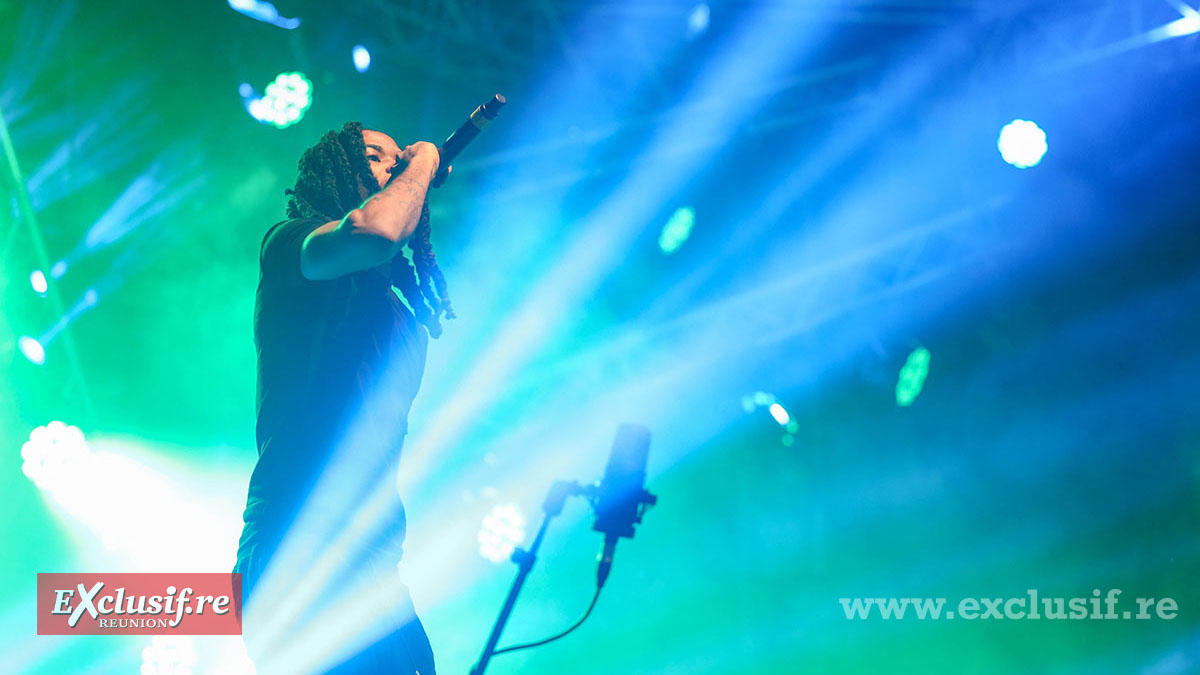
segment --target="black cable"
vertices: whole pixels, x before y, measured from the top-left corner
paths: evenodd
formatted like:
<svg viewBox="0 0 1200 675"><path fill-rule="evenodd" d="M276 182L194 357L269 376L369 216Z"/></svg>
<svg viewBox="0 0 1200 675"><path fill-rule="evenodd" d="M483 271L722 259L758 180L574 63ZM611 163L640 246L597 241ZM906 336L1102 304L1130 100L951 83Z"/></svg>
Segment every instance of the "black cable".
<svg viewBox="0 0 1200 675"><path fill-rule="evenodd" d="M591 614L597 602L601 590L603 585L598 586L589 606L586 611L580 619L566 630L560 633L548 638L534 642L520 644L496 650L493 654L494 656L540 646L550 643L564 637L578 628Z"/></svg>

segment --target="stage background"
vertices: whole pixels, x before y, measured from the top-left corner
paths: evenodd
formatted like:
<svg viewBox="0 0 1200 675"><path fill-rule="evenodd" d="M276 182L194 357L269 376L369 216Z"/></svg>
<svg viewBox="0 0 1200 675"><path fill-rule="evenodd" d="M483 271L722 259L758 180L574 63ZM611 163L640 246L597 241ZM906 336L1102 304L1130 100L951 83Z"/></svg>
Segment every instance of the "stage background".
<svg viewBox="0 0 1200 675"><path fill-rule="evenodd" d="M1200 399L1200 188L1200 14L1178 1L798 0L794 2L277 2L291 29L265 22L266 5L247 2L0 3L0 107L8 134L0 215L0 496L0 650L9 673L250 673L236 639L35 638L33 600L36 572L229 570L255 450L253 308L260 238L280 218L301 150L351 118L406 142L443 139L475 106L501 91L510 103L431 198L435 243L459 317L432 346L400 480L411 527L402 568L445 673L465 672L480 650L515 568L479 555L480 523L500 505L536 529L540 500L554 478L598 479L617 423L637 421L653 429L648 485L660 498L632 541L624 542L593 617L564 641L496 660L494 673L1193 672L1200 669ZM1090 597L1094 589L1178 601L1178 617L1141 621L992 621L846 620L840 597L1020 597L1033 587L1043 596ZM573 503L553 527L503 643L540 638L570 624L588 604L598 543L583 503ZM279 73L298 71L311 81L311 108L288 129L258 122L247 107ZM20 450L35 428L55 420L79 427L90 450L29 479ZM996 147L1002 126L1020 118L1043 128L1049 148L1038 165L1019 170ZM909 356L923 347L930 356L920 395L900 406L896 386ZM372 56L364 73L351 60L355 44ZM32 287L35 269L49 277L43 294Z"/></svg>

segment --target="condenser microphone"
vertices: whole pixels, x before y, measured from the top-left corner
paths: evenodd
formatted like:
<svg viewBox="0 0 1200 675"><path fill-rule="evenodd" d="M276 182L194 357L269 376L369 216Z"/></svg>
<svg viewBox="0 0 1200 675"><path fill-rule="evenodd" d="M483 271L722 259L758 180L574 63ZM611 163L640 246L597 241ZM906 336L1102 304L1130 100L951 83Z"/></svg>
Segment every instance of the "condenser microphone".
<svg viewBox="0 0 1200 675"><path fill-rule="evenodd" d="M595 489L595 520L592 529L605 535L605 542L598 569L597 586L602 587L611 569L613 555L619 538L633 538L635 524L640 522L645 508L656 503L656 497L644 489L645 476L650 440L650 429L640 425L625 423L619 427L608 461L604 476Z"/></svg>

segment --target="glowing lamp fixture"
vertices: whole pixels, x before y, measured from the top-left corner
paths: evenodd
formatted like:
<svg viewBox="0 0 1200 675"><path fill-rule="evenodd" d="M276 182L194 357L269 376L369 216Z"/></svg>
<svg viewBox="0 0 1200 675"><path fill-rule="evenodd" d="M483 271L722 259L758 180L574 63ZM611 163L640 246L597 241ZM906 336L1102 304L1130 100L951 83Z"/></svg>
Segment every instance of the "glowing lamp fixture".
<svg viewBox="0 0 1200 675"><path fill-rule="evenodd" d="M478 536L479 550L481 555L492 562L499 563L509 559L514 549L525 539L525 518L514 503L496 505L483 520Z"/></svg>
<svg viewBox="0 0 1200 675"><path fill-rule="evenodd" d="M361 73L365 72L369 69L371 61L371 56L368 50L362 45L356 45L352 51L352 57L356 70Z"/></svg>
<svg viewBox="0 0 1200 675"><path fill-rule="evenodd" d="M665 254L669 255L679 249L689 237L695 222L695 211L690 207L681 207L675 211L663 228L660 234L659 241L660 250Z"/></svg>
<svg viewBox="0 0 1200 675"><path fill-rule="evenodd" d="M910 406L923 389L923 385L928 374L931 355L928 349L921 347L911 352L900 372L896 386L895 393L897 405L904 407Z"/></svg>
<svg viewBox="0 0 1200 675"><path fill-rule="evenodd" d="M1011 165L1021 169L1033 167L1040 163L1048 148L1046 134L1036 123L1017 118L1002 128L997 142L998 148L1004 160Z"/></svg>
<svg viewBox="0 0 1200 675"><path fill-rule="evenodd" d="M312 84L303 74L296 72L280 73L271 84L267 85L263 97L248 100L247 107L249 114L262 123L270 124L280 129L286 128L300 121L312 103Z"/></svg>

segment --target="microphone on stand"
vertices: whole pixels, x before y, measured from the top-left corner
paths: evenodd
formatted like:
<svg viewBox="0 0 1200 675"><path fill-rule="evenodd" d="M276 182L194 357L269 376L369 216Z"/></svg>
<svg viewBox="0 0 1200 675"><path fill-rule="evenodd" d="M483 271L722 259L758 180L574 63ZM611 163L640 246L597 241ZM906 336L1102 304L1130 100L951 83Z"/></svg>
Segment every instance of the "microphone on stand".
<svg viewBox="0 0 1200 675"><path fill-rule="evenodd" d="M543 505L545 516L529 550L517 548L511 556L519 570L478 662L471 671L471 675L483 675L492 658L498 655L539 646L561 639L575 630L591 615L611 570L616 543L621 538L633 538L635 525L641 522L645 510L656 503L657 497L646 490L644 486L650 439L649 428L628 423L620 425L602 480L586 487L572 481L556 481ZM581 618L565 630L545 639L497 649L498 641L508 621L517 598L533 565L551 519L561 513L565 500L572 495L585 495L591 503L596 514L593 529L606 535L597 573L597 584L591 603Z"/></svg>
<svg viewBox="0 0 1200 675"><path fill-rule="evenodd" d="M603 479L590 490L594 496L594 508L596 516L592 529L605 535L604 547L600 557L597 573L597 589L603 586L611 570L615 546L620 538L632 538L634 534L634 525L641 522L645 509L656 504L657 497L644 488L646 466L650 441L650 430L646 427L629 423L619 426Z"/></svg>
<svg viewBox="0 0 1200 675"><path fill-rule="evenodd" d="M451 169L451 164L458 155L490 122L496 118L500 110L506 103L506 98L497 92L491 100L479 106L471 113L466 121L448 137L438 148L440 156L439 169L433 181L434 186L440 186L449 174Z"/></svg>

